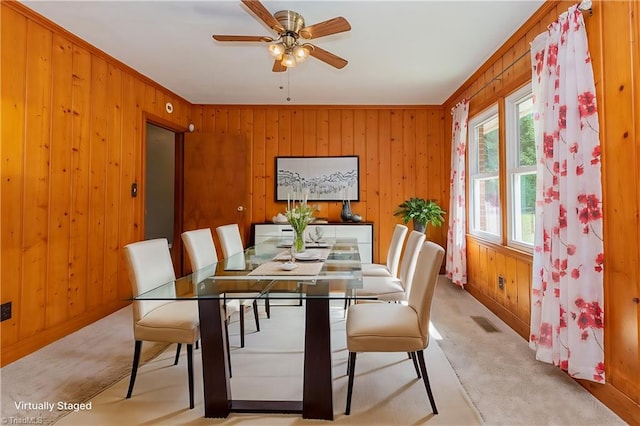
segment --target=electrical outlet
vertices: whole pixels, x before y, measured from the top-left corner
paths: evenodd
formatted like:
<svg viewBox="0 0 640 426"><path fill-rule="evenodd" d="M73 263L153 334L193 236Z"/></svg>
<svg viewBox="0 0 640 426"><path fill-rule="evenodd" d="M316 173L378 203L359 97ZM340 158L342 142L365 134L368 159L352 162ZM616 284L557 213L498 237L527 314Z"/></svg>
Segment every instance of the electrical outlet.
<svg viewBox="0 0 640 426"><path fill-rule="evenodd" d="M504 290L505 280L503 276L499 275L498 278L498 287L500 290Z"/></svg>
<svg viewBox="0 0 640 426"><path fill-rule="evenodd" d="M11 306L11 302L3 303L0 307L0 322L3 321L10 319L12 315Z"/></svg>

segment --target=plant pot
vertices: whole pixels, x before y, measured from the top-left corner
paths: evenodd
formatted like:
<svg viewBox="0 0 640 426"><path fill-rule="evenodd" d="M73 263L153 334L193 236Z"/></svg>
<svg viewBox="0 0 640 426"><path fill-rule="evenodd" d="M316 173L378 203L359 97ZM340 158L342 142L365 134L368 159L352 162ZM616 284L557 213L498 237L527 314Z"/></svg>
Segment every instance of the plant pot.
<svg viewBox="0 0 640 426"><path fill-rule="evenodd" d="M413 226L414 230L423 233L425 233L426 228L426 224L418 222L419 221L413 220Z"/></svg>

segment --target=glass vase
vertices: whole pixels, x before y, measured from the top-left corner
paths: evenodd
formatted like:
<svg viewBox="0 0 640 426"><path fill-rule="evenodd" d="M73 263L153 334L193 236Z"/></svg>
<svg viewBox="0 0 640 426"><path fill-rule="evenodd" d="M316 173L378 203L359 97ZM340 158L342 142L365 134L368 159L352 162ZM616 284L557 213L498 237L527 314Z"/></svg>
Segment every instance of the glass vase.
<svg viewBox="0 0 640 426"><path fill-rule="evenodd" d="M301 253L305 251L306 249L304 233L305 235L305 229L298 230L294 229L294 236L292 246L292 253Z"/></svg>

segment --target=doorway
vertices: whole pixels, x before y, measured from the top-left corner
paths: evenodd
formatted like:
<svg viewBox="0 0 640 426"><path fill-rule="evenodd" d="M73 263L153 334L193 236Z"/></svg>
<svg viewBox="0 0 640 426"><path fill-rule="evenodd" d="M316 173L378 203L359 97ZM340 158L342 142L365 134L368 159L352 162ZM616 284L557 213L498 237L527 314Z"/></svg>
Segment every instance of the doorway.
<svg viewBox="0 0 640 426"><path fill-rule="evenodd" d="M144 239L167 238L176 274L182 275L182 246L179 235L182 231L181 217L182 171L182 146L183 134L146 122L144 185L142 189L144 193Z"/></svg>

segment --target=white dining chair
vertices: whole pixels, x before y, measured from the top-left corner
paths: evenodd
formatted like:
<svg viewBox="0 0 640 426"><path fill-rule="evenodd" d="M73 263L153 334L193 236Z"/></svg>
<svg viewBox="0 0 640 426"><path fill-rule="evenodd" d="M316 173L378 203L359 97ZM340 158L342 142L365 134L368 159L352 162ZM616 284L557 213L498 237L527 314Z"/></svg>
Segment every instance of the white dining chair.
<svg viewBox="0 0 640 426"><path fill-rule="evenodd" d="M347 399L345 414L350 414L356 363L356 355L360 352L408 352L412 359L418 377L423 379L433 413L438 413L428 377L423 350L429 345L429 328L431 307L440 267L444 256L444 249L435 243L428 241L421 244L415 270L414 282L408 297L408 304L390 303L366 303L349 306L346 324L347 346L349 354L347 367L348 377Z"/></svg>
<svg viewBox="0 0 640 426"><path fill-rule="evenodd" d="M417 231L411 231L407 239L407 243L403 254L398 277L376 276L362 277L362 288L355 290L359 296L376 296L378 300L387 301L394 301L398 302L406 300L411 288L419 252L420 248L425 240L425 235Z"/></svg>
<svg viewBox="0 0 640 426"><path fill-rule="evenodd" d="M245 265L235 265L234 262L229 263L229 259L234 260L233 256L244 252L244 248L241 235L237 224L229 224L215 228L217 233L225 260L225 264L228 269L236 269L240 266L243 270ZM256 330L260 332L259 315L257 305L256 293L240 293L233 296L239 298L240 308L239 312L240 316L240 329L241 347L245 346L245 319L244 321L245 308L252 307L253 309ZM246 299L241 298L246 295Z"/></svg>
<svg viewBox="0 0 640 426"><path fill-rule="evenodd" d="M178 363L181 344L187 344L187 362L190 408L194 408L193 381L193 346L199 339L199 317L197 301L147 300L133 300L133 332L135 341L133 362L129 386L126 399L131 397L137 373L143 341L174 343L178 344L174 365ZM169 298L176 298L175 287L171 285L160 287L166 284L171 284L176 279L168 244L167 239L161 238L128 244L124 248L124 252L134 297L156 288L161 287L163 293L158 292L158 296Z"/></svg>
<svg viewBox="0 0 640 426"><path fill-rule="evenodd" d="M408 232L408 227L401 224L396 224L394 230L387 254L386 260L386 264L368 263L362 263L362 276L375 276L398 277L398 268L400 260L404 241Z"/></svg>
<svg viewBox="0 0 640 426"><path fill-rule="evenodd" d="M182 233L181 237L186 249L194 276L193 279L194 285L212 275L215 270L215 266L218 261L217 251L214 244L212 234L209 228L187 231ZM240 305L238 300L224 300L225 320L225 331L227 343L226 348L228 361L231 369L231 361L230 348L228 334L228 328L229 320L232 314L240 311Z"/></svg>

